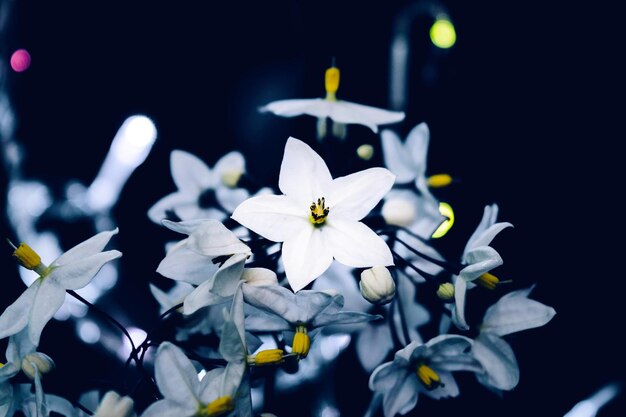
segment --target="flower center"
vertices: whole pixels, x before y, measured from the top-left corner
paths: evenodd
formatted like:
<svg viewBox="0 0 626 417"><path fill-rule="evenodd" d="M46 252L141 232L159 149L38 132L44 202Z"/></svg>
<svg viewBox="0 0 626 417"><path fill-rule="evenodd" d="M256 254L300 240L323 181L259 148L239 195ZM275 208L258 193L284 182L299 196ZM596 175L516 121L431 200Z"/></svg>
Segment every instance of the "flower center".
<svg viewBox="0 0 626 417"><path fill-rule="evenodd" d="M31 248L26 244L22 242L19 246L14 250L13 255L21 265L30 270L34 270L36 272L42 277L44 277L48 274L49 270L47 266L41 262L40 256Z"/></svg>
<svg viewBox="0 0 626 417"><path fill-rule="evenodd" d="M439 188L444 187L451 184L452 182L452 177L448 174L436 174L427 178L427 183L429 187L434 188Z"/></svg>
<svg viewBox="0 0 626 417"><path fill-rule="evenodd" d="M297 326L292 345L292 353L297 354L299 359L305 358L308 355L310 347L310 338L308 335L306 327L302 325Z"/></svg>
<svg viewBox="0 0 626 417"><path fill-rule="evenodd" d="M333 66L327 69L325 73L325 80L326 100L332 101L336 101L336 93L338 89L339 85L340 77L340 73L339 69Z"/></svg>
<svg viewBox="0 0 626 417"><path fill-rule="evenodd" d="M223 184L230 188L235 188L243 174L243 171L235 169L231 169L233 170L228 170L223 172L221 176L221 180Z"/></svg>
<svg viewBox="0 0 626 417"><path fill-rule="evenodd" d="M210 188L209 189L203 190L200 194L198 198L198 206L203 209L214 207L220 207L214 190Z"/></svg>
<svg viewBox="0 0 626 417"><path fill-rule="evenodd" d="M485 288L492 290L494 290L496 287L500 282L500 280L495 276L487 272L477 278L474 282L479 285L480 285Z"/></svg>
<svg viewBox="0 0 626 417"><path fill-rule="evenodd" d="M317 198L317 202L312 202L310 209L310 221L315 225L322 225L325 221L329 213L330 208L325 206L325 197Z"/></svg>
<svg viewBox="0 0 626 417"><path fill-rule="evenodd" d="M228 396L222 396L213 401L205 406L200 406L198 411L196 414L197 417L214 417L226 414L228 412L234 410L234 402L232 397Z"/></svg>
<svg viewBox="0 0 626 417"><path fill-rule="evenodd" d="M259 366L279 364L284 361L284 351L281 349L269 349L258 352L257 354L248 356L247 361L248 365Z"/></svg>
<svg viewBox="0 0 626 417"><path fill-rule="evenodd" d="M439 386L443 386L445 384L442 384L439 376L434 370L425 364L422 364L418 366L416 373L419 379L428 390L431 390Z"/></svg>

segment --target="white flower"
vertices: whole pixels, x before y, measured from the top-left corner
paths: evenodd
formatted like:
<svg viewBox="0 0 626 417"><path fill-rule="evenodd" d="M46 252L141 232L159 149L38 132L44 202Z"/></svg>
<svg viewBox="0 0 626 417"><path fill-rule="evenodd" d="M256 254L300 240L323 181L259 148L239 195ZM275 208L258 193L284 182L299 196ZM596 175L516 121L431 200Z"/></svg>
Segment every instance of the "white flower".
<svg viewBox="0 0 626 417"><path fill-rule="evenodd" d="M136 415L133 408L134 404L133 400L129 397L120 395L113 391L109 391L104 396L95 412L94 417L132 417Z"/></svg>
<svg viewBox="0 0 626 417"><path fill-rule="evenodd" d="M497 278L488 272L501 265L503 261L498 252L489 245L496 235L506 228L512 227L512 223L504 222L496 223L498 211L498 205L485 206L482 220L467 243L462 256L462 263L466 265L454 279L454 287L455 303L453 307L452 318L455 325L462 330L470 329L464 316L466 291L468 287L477 284L493 290L499 282Z"/></svg>
<svg viewBox="0 0 626 417"><path fill-rule="evenodd" d="M9 339L5 355L7 362L0 367L0 381L8 379L14 376L21 370L23 361L26 356L35 352L37 347L29 340L27 329L23 329L23 330L9 337Z"/></svg>
<svg viewBox="0 0 626 417"><path fill-rule="evenodd" d="M389 171L383 168L372 168L346 176L333 179L326 165L319 155L303 142L290 137L287 142L279 176L279 187L283 195L256 196L243 202L232 215L235 220L251 230L272 241L282 242L282 257L288 281L294 291L299 291L327 270L334 259L345 265L364 268L376 265L388 266L393 264L393 258L385 241L360 221L380 200L392 186L394 177Z"/></svg>
<svg viewBox="0 0 626 417"><path fill-rule="evenodd" d="M172 211L182 220L189 220L201 218L211 218L219 220L226 218L228 213L232 212L236 206L247 198L249 194L244 188L236 188L239 179L245 172L245 161L243 155L238 152L230 152L219 159L213 169L209 168L202 160L187 152L179 150L173 150L170 159L171 173L178 190L162 198L149 209L148 216L153 222L158 223L167 216L167 211ZM214 197L210 194L214 192ZM211 201L212 197L216 201Z"/></svg>
<svg viewBox="0 0 626 417"><path fill-rule="evenodd" d="M48 266L44 265L38 255L28 245L22 244L14 253L22 265L37 272L40 276L35 280L13 304L6 308L0 318L0 339L17 333L27 327L30 340L36 347L39 343L40 336L44 327L64 302L66 290L76 290L86 286L105 263L120 257L122 253L116 250L102 251L113 235L119 233L117 229L100 233L72 248L63 254Z"/></svg>
<svg viewBox="0 0 626 417"><path fill-rule="evenodd" d="M508 343L501 337L512 333L543 326L551 320L556 313L554 309L539 302L527 298L533 287L522 290L514 291L502 297L493 305L487 309L480 329L480 333L474 344L473 355L482 365L486 372L477 374L477 378L483 385L501 390L511 390L516 386L519 380L519 368L513 351Z"/></svg>
<svg viewBox="0 0 626 417"><path fill-rule="evenodd" d="M327 94L326 98L281 100L272 102L260 108L260 112L271 112L279 116L292 117L305 114L316 117L322 120L329 118L338 123L345 124L358 124L366 126L377 134L379 125L395 123L403 120L406 115L402 112L396 112L354 103L342 100L337 100L335 94L339 85L339 69L332 67L326 70L325 85Z"/></svg>
<svg viewBox="0 0 626 417"><path fill-rule="evenodd" d="M385 363L376 368L370 377L369 384L370 390L383 394L383 408L385 417L392 417L398 414L405 414L415 407L420 392L436 399L456 396L460 393L451 371L465 371L480 372L481 368L477 361L472 357L470 351L472 344L471 340L462 336L454 335L440 335L423 344L414 341L396 353L393 361Z"/></svg>

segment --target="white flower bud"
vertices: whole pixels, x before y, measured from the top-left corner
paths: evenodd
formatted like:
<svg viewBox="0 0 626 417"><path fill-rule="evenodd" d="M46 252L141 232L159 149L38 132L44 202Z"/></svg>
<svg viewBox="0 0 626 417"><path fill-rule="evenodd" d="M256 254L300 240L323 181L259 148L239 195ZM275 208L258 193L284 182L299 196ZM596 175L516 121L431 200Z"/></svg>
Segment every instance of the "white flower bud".
<svg viewBox="0 0 626 417"><path fill-rule="evenodd" d="M245 281L248 285L259 286L278 285L277 276L275 272L265 268L246 268L243 272L241 279Z"/></svg>
<svg viewBox="0 0 626 417"><path fill-rule="evenodd" d="M55 368L55 364L53 360L47 355L43 353L38 352L34 352L26 355L23 359L21 365L22 371L31 379L35 378L36 373L38 373L40 377L45 374L51 371Z"/></svg>
<svg viewBox="0 0 626 417"><path fill-rule="evenodd" d="M361 274L361 279L359 283L361 293L364 298L371 303L383 305L389 303L395 295L395 284L388 269L383 266L376 266L365 270Z"/></svg>
<svg viewBox="0 0 626 417"><path fill-rule="evenodd" d="M363 144L358 147L356 152L359 157L364 160L368 161L372 158L374 153L374 149L372 145L367 144Z"/></svg>
<svg viewBox="0 0 626 417"><path fill-rule="evenodd" d="M437 292L437 296L441 299L445 301L450 301L454 299L454 285L448 282L439 285Z"/></svg>
<svg viewBox="0 0 626 417"><path fill-rule="evenodd" d="M133 400L130 398L125 396L121 397L114 391L108 391L102 399L93 417L131 417L136 416L133 408L134 404Z"/></svg>
<svg viewBox="0 0 626 417"><path fill-rule="evenodd" d="M411 225L414 221L417 213L415 205L411 200L404 198L393 198L391 199L386 199L382 208L382 213L383 217L388 224L404 227Z"/></svg>

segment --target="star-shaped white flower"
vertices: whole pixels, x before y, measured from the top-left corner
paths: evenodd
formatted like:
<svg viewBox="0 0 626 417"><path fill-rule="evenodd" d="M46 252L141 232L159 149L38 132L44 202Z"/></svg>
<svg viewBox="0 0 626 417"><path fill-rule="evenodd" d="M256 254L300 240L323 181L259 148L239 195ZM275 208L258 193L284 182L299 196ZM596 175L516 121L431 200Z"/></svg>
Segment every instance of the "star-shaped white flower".
<svg viewBox="0 0 626 417"><path fill-rule="evenodd" d="M0 339L17 333L27 327L30 340L35 346L39 345L40 336L44 327L63 304L66 290L75 290L85 287L92 279L104 264L121 256L121 252L116 250L102 251L113 235L119 233L117 228L111 231L101 232L67 251L48 266L44 265L38 255L28 245L22 244L14 253L22 265L37 272L40 276L31 284L13 304L6 308L0 317Z"/></svg>
<svg viewBox="0 0 626 417"><path fill-rule="evenodd" d="M170 159L171 173L178 190L162 198L149 209L148 216L155 224L167 217L167 211L172 211L182 220L189 220L203 218L210 218L221 220L234 210L237 205L250 196L247 190L236 187L240 177L245 173L245 161L243 155L236 151L228 153L218 160L213 170L201 160L190 153L180 150L173 150ZM215 201L211 201L210 193L215 192L214 197Z"/></svg>
<svg viewBox="0 0 626 417"><path fill-rule="evenodd" d="M372 168L349 175L333 179L325 163L319 155L305 143L290 136L287 142L279 176L279 187L283 195L267 195L250 198L237 207L231 217L247 228L272 241L282 242L282 258L288 281L293 291L299 291L328 269L334 258L344 265L363 268L378 265L386 266L393 265L393 259L387 243L361 221L389 190L393 184L394 176L385 168Z"/></svg>
<svg viewBox="0 0 626 417"><path fill-rule="evenodd" d="M274 101L260 108L260 112L271 112L279 116L292 117L305 114L316 117L322 121L328 118L337 123L346 124L359 124L370 128L374 133L378 133L378 126L402 121L406 115L402 112L396 112L337 99L335 95L339 85L339 71L335 66L326 70L325 83L327 94L326 98L302 99L293 99Z"/></svg>

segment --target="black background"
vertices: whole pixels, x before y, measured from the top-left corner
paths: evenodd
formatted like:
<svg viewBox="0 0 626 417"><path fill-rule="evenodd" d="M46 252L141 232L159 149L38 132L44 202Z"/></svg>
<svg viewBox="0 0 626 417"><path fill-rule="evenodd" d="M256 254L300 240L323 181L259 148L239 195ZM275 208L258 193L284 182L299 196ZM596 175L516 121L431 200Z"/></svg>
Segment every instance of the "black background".
<svg viewBox="0 0 626 417"><path fill-rule="evenodd" d="M429 173L448 171L460 181L442 194L457 208L458 223L449 236L450 253L458 253L480 218L484 204L498 202L501 220L511 221L516 227L505 232L494 242L506 261L499 274L513 279L515 289L537 283L533 297L555 308L558 315L545 327L518 334L511 340L521 368L520 386L499 398L466 375L460 375L461 397L437 403L422 397L413 415L466 413L487 416L559 416L607 382L624 380L623 345L617 340L623 330L621 193L620 130L613 128L620 99L611 42L616 32L609 10L596 6L537 2L451 1L444 2L455 22L459 42L446 54L438 54L429 47L424 22L418 20L411 64L410 100L406 121L392 127L403 136L416 124L425 120L430 128ZM334 56L342 72L341 98L387 108L388 57L393 17L409 2L286 1L198 4L190 2L155 4L146 1L40 2L14 2L2 57L19 47L28 48L33 58L31 68L22 74L8 73L5 83L18 118L17 137L26 147L25 175L59 187L72 178L87 184L93 179L119 125L131 114L143 113L154 119L159 135L149 159L131 176L113 213L121 230L113 245L124 253L119 284L99 304L126 324L150 329L158 313L148 290L148 282L165 283L154 271L163 254L163 241L177 237L149 221L145 213L156 200L175 189L169 171L169 153L176 148L194 153L211 165L226 151L239 148L246 155L248 171L265 184L275 185L285 140L290 135L314 143L314 118L285 119L257 113L257 107L275 99L322 96L322 73ZM45 330L41 349L55 359L59 370L45 381L45 391L73 397L97 379L119 380L120 365L105 353L82 346L67 323L53 323ZM342 392L340 404L346 415L361 415L366 405L358 394L365 390L367 379L346 357L337 380L357 393ZM24 289L8 253L2 259L2 306L8 305ZM66 248L83 240L93 232L79 225L59 225ZM349 127L350 141L377 143L378 137L362 126ZM278 402L266 410L281 416L305 415L292 405ZM623 394L598 415L621 415ZM423 78L426 63L434 64L435 78Z"/></svg>

